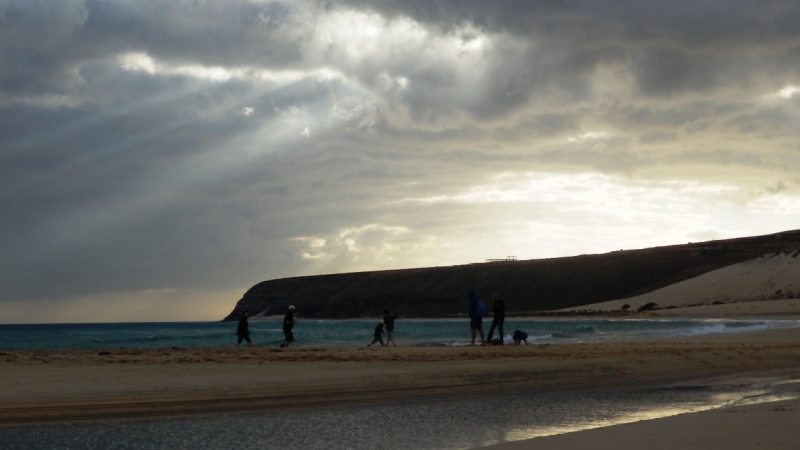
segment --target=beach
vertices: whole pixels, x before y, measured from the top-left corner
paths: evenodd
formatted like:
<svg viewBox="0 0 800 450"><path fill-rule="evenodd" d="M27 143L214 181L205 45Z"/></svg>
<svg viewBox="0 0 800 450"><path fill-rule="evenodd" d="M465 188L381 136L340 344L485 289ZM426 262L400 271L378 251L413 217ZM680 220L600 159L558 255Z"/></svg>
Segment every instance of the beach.
<svg viewBox="0 0 800 450"><path fill-rule="evenodd" d="M797 448L800 443L800 434L797 430L800 400L788 400L741 407L727 408L649 420L564 434L482 447L487 450L517 450L534 449L543 450L591 448L599 450L622 449L650 449L654 450L683 449L711 450L722 449L736 450L755 449L778 449Z"/></svg>
<svg viewBox="0 0 800 450"><path fill-rule="evenodd" d="M800 328L617 342L490 347L279 348L195 348L88 350L26 350L0 351L0 423L5 426L174 417L255 411L315 410L326 408L420 402L433 398L440 400L524 393L657 387L759 378L786 380L800 378ZM736 419L746 413L721 415L700 413L659 420L681 429L704 429L706 420L731 421L735 429L742 430ZM571 439L582 439L583 433L612 432L597 430L536 439L538 449L540 441L552 440L554 448L570 448ZM798 415L791 401L781 412L780 418ZM525 442L501 444L526 449ZM751 408L771 408L759 404Z"/></svg>

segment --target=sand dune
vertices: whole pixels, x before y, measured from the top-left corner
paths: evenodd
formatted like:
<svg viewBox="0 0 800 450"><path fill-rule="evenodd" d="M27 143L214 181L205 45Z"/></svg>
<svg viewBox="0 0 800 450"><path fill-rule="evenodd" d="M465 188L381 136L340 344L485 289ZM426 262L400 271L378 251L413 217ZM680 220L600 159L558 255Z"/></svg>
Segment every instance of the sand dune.
<svg viewBox="0 0 800 450"><path fill-rule="evenodd" d="M799 312L792 301L788 300L800 298L800 247L791 247L740 263L725 267L657 290L640 296L588 305L581 308L603 311L618 310L627 303L633 311L648 303L655 302L660 308L673 307L680 308L689 306L706 305L717 303L728 303L782 300L781 304L790 309L793 314Z"/></svg>

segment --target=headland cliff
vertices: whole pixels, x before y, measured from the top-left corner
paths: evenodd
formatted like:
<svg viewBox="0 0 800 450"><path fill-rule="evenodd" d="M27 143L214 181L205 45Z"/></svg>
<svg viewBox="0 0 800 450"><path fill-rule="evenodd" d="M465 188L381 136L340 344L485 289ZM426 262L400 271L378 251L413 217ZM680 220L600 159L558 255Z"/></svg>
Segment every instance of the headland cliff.
<svg viewBox="0 0 800 450"><path fill-rule="evenodd" d="M244 309L256 316L283 314L289 304L295 305L300 315L306 318L342 318L377 317L386 309L397 312L404 317L455 317L466 313L466 290L472 287L488 302L494 292L501 292L509 314L573 308L596 303L639 296L721 268L740 263L764 254L800 244L800 229L768 235L621 251L600 254L509 262L493 262L451 266L293 277L260 282L248 290L224 320L236 320Z"/></svg>

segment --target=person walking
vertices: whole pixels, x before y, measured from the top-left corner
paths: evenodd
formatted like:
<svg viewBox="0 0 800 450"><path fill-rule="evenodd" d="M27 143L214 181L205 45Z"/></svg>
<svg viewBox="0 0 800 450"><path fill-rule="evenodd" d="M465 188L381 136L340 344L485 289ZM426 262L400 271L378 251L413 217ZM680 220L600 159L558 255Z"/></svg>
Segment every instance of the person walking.
<svg viewBox="0 0 800 450"><path fill-rule="evenodd" d="M381 346L385 346L382 337L383 332L384 334L383 327L383 322L380 322L376 327L374 333L374 337L373 341L369 344L367 346L369 347L377 342L380 342Z"/></svg>
<svg viewBox="0 0 800 450"><path fill-rule="evenodd" d="M249 328L248 321L249 311L246 310L242 312L239 320L236 332L238 337L236 345L235 343L235 348L238 348L244 339L247 343L247 347L252 347L251 340L249 336Z"/></svg>
<svg viewBox="0 0 800 450"><path fill-rule="evenodd" d="M495 328L498 328L500 341L499 340L499 345L503 345L504 335L503 324L504 326L505 308L504 302L498 291L493 296L493 303L492 307L493 311L493 320L488 333L488 337L487 341L491 343L494 341L492 340Z"/></svg>
<svg viewBox="0 0 800 450"><path fill-rule="evenodd" d="M386 325L387 339L386 345L388 346L390 343L396 346L396 344L393 338L394 325L394 321L399 317L396 311L393 315L389 315L389 311L385 309L384 313L383 322Z"/></svg>
<svg viewBox="0 0 800 450"><path fill-rule="evenodd" d="M285 337L285 342L279 346L282 348L286 348L294 341L293 330L292 332L293 326L296 322L293 315L295 310L295 306L291 305L288 307L288 311L284 319L283 324L283 330Z"/></svg>
<svg viewBox="0 0 800 450"><path fill-rule="evenodd" d="M470 320L471 336L471 346L475 346L476 332L479 332L481 337L481 345L487 345L482 327L482 323L483 311L480 309L485 309L485 305L481 308L483 304L482 300L478 298L474 290L469 288L467 295L468 295L468 312Z"/></svg>

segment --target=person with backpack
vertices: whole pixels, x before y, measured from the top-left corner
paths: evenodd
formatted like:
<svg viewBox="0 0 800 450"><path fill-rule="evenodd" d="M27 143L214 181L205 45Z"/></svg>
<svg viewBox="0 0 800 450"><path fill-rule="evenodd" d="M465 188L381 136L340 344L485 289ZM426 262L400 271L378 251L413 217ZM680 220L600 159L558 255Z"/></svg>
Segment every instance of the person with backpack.
<svg viewBox="0 0 800 450"><path fill-rule="evenodd" d="M241 315L237 327L236 333L238 337L237 342L234 348L238 348L244 339L247 343L248 347L252 347L251 340L249 336L249 328L248 321L249 311L244 310Z"/></svg>
<svg viewBox="0 0 800 450"><path fill-rule="evenodd" d="M499 341L498 345L503 345L504 333L503 327L504 323L505 311L504 301L501 297L499 291L493 294L493 320L488 333L488 341L494 344L493 337L495 328L498 328L499 332Z"/></svg>
<svg viewBox="0 0 800 450"><path fill-rule="evenodd" d="M467 294L468 296L468 312L470 320L471 336L471 346L475 346L476 332L479 332L481 337L481 345L486 345L485 335L482 329L482 318L489 314L484 303L484 302L478 297L473 289L469 289Z"/></svg>
<svg viewBox="0 0 800 450"><path fill-rule="evenodd" d="M367 346L369 347L377 342L380 342L381 346L384 346L384 343L382 339L382 333L384 333L383 328L383 322L379 322L374 331L374 337L373 341L369 344Z"/></svg>

